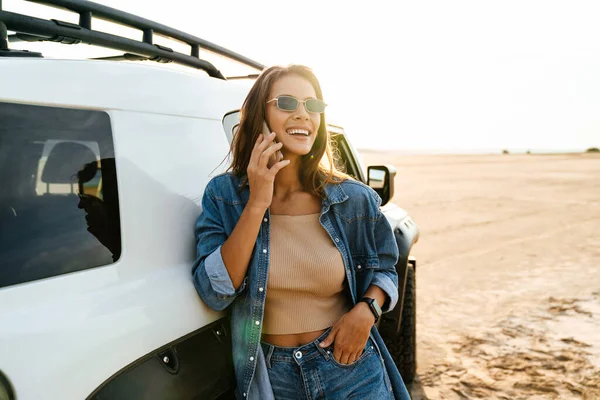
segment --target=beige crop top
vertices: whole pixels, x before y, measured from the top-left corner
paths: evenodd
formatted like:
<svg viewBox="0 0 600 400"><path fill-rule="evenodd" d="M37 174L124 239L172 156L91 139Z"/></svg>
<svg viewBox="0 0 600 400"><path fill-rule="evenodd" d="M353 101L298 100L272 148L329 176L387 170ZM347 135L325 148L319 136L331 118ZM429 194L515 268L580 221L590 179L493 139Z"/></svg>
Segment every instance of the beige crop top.
<svg viewBox="0 0 600 400"><path fill-rule="evenodd" d="M290 216L286 215L271 215L270 246L270 262L262 333L268 334L288 334L310 332L330 327L345 313L350 310L350 301L344 290L346 280L343 260L339 251L319 221L319 214Z"/></svg>

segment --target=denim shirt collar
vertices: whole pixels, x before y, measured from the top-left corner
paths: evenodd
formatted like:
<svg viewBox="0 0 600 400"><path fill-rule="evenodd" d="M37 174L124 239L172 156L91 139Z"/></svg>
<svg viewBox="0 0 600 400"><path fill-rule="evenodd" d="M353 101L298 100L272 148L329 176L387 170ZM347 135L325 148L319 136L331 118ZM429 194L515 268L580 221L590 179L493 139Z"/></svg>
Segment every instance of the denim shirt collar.
<svg viewBox="0 0 600 400"><path fill-rule="evenodd" d="M326 212L331 205L341 203L347 200L349 197L345 192L340 184L330 184L325 187L326 199L323 200L323 204L324 212Z"/></svg>

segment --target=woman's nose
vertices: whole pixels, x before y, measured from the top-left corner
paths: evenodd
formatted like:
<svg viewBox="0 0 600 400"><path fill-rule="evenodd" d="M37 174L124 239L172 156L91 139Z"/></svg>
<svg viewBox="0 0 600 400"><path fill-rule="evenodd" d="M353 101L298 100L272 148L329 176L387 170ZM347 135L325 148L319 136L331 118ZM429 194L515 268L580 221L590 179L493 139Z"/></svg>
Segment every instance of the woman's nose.
<svg viewBox="0 0 600 400"><path fill-rule="evenodd" d="M311 118L310 117L304 105L305 104L300 104L299 103L298 108L293 118L297 120L308 120Z"/></svg>

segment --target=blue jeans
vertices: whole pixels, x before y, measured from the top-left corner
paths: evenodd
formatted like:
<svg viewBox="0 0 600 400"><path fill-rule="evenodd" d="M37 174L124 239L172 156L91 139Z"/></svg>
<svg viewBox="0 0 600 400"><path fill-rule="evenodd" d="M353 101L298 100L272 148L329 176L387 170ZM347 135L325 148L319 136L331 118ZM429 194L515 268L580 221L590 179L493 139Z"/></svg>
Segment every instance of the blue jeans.
<svg viewBox="0 0 600 400"><path fill-rule="evenodd" d="M333 356L334 343L331 347L321 348L317 345L326 337L330 330L328 330L311 343L295 348L279 347L263 342L261 344L266 360L269 378L276 400L322 400L370 399L383 400L393 399L392 388L381 358L372 340L369 338L360 358L351 364L345 365L338 363Z"/></svg>

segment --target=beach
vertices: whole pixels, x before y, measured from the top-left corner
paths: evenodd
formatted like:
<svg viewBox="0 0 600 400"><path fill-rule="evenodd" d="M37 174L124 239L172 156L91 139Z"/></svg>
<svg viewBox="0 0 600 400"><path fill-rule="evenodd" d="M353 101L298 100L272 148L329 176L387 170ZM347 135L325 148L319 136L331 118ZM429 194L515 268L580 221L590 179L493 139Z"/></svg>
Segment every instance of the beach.
<svg viewBox="0 0 600 400"><path fill-rule="evenodd" d="M421 236L412 253L417 259L417 379L410 388L412 399L600 399L600 154L504 155L396 155L392 152L363 152L361 157L365 165L393 164L397 169L393 202L406 209L420 227Z"/></svg>

